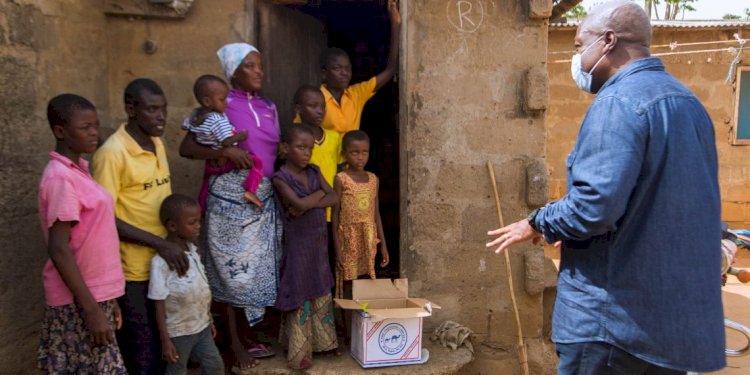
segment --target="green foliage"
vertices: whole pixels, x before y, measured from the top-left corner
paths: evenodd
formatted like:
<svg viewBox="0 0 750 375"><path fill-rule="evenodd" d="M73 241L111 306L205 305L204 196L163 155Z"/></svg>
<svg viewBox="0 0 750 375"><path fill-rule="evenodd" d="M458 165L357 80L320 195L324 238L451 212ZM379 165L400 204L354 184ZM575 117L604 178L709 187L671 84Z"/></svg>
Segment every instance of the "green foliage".
<svg viewBox="0 0 750 375"><path fill-rule="evenodd" d="M659 6L664 3L663 14L663 19L668 20L676 20L679 14L683 19L685 11L695 11L696 9L691 5L698 0L644 0L644 7L651 18L660 19L659 12Z"/></svg>
<svg viewBox="0 0 750 375"><path fill-rule="evenodd" d="M742 18L741 16L733 14L725 14L722 18L722 19L727 20L738 20Z"/></svg>
<svg viewBox="0 0 750 375"><path fill-rule="evenodd" d="M568 11L565 15L566 18L573 18L578 19L583 18L587 15L587 11L580 3L573 8Z"/></svg>

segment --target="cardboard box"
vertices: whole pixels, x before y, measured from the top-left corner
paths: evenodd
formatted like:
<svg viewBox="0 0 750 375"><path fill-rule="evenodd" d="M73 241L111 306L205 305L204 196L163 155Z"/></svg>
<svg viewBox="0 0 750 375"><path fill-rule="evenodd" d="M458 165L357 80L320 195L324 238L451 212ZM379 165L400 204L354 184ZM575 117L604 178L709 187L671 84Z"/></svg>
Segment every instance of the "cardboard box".
<svg viewBox="0 0 750 375"><path fill-rule="evenodd" d="M387 279L364 280L353 280L353 300L335 299L336 305L343 309L352 310L351 343L350 352L363 368L426 363L429 357L427 350L422 350L422 317L432 316L432 310L440 307L425 299L408 297L408 279L391 280Z"/></svg>

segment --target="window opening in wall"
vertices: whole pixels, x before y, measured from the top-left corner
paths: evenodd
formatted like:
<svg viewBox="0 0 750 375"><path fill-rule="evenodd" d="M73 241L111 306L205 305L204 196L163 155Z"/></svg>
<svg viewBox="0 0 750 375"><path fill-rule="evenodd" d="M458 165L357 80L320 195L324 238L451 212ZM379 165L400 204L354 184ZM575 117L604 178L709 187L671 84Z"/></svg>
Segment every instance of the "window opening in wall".
<svg viewBox="0 0 750 375"><path fill-rule="evenodd" d="M738 68L737 79L735 110L733 136L733 144L739 144L750 145L750 66L747 66Z"/></svg>
<svg viewBox="0 0 750 375"><path fill-rule="evenodd" d="M349 54L352 66L352 84L366 81L386 68L390 47L390 22L386 0L367 0L357 1L335 0L307 2L307 5L289 5L293 8L316 18L323 24L327 39L327 47L339 47ZM400 227L399 214L399 159L400 155L398 114L399 106L398 84L395 79L381 88L367 103L363 111L360 129L366 132L371 140L370 156L366 169L376 174L380 179L379 199L381 216L391 261L386 269L379 268L380 255L377 259L376 270L379 278L395 278L399 276L400 253L399 240ZM308 63L319 64L317 59ZM401 33L406 31L403 23Z"/></svg>

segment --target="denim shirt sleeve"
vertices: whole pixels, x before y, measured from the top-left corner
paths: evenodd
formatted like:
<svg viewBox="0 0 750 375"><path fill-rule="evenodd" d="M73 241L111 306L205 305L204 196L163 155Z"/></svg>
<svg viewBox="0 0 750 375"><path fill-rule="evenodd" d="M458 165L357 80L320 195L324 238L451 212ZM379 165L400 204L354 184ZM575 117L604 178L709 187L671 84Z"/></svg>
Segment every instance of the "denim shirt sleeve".
<svg viewBox="0 0 750 375"><path fill-rule="evenodd" d="M645 116L621 100L612 96L601 97L601 92L588 111L580 129L577 142L567 161L567 193L561 200L550 203L537 215L535 224L550 244L560 240L571 240L580 241L615 230L619 219L624 215L629 198L639 177L648 138Z"/></svg>

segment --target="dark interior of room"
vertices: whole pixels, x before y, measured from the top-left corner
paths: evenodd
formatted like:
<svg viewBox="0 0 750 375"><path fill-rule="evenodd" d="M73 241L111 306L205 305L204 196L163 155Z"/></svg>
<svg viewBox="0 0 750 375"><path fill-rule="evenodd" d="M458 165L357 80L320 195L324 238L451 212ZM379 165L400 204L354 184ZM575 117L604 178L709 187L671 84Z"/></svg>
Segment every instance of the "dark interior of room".
<svg viewBox="0 0 750 375"><path fill-rule="evenodd" d="M324 25L328 47L339 47L349 54L352 65L352 84L368 80L386 67L390 46L390 22L386 0L340 1L311 1L306 5L289 5L291 7L316 18ZM367 133L371 140L370 158L366 168L380 178L379 198L381 215L390 255L390 265L385 269L376 268L379 279L387 277L394 278L399 277L399 135L398 116L399 110L397 77L382 88L369 100L362 115L361 129ZM378 255L377 263L381 262Z"/></svg>

